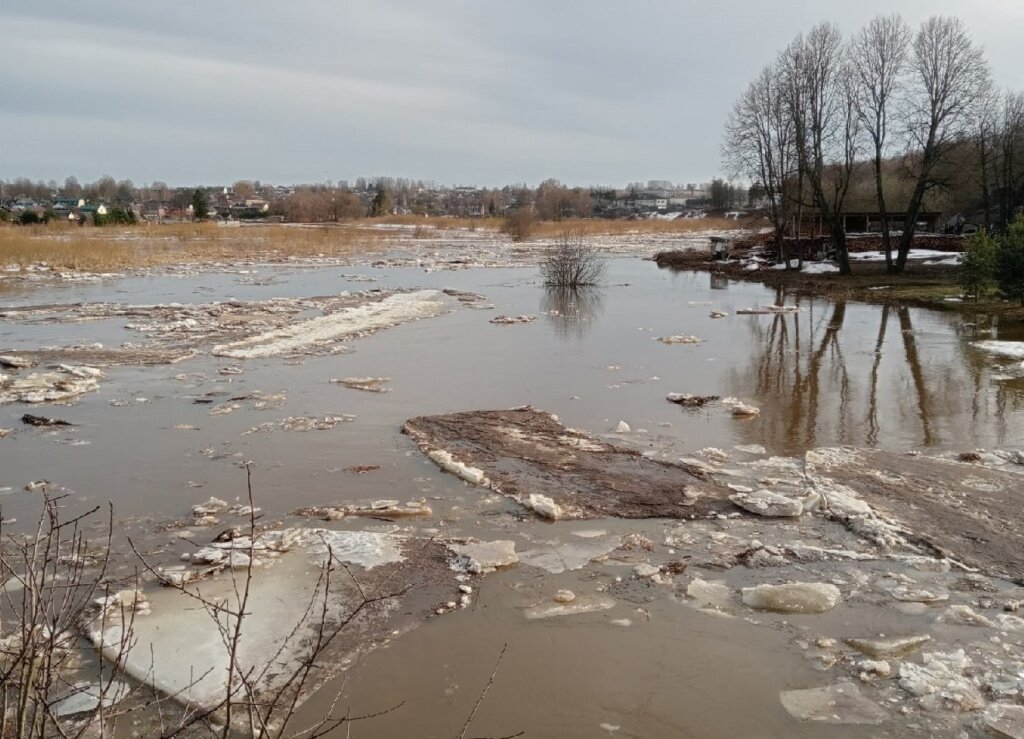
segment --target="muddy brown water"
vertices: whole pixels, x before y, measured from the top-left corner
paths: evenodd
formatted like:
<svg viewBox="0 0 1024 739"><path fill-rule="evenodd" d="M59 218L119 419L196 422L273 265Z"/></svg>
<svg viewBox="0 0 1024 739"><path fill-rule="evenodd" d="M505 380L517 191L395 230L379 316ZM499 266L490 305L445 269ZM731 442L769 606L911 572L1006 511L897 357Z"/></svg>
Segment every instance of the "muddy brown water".
<svg viewBox="0 0 1024 739"><path fill-rule="evenodd" d="M313 296L372 287L450 287L484 294L496 305L493 311L458 308L446 315L397 327L350 343L354 352L293 362L276 358L237 362L202 356L174 365L110 368L99 390L71 406L0 406L0 425L17 431L0 442L0 499L4 517L26 526L37 512L37 498L22 489L31 480L46 479L71 491L70 506L112 501L123 531L146 532L156 523L185 518L190 506L213 495L230 500L245 493L240 461L254 461L257 503L273 518L301 506L426 496L445 531L491 539L527 534L565 539L568 524L519 523L515 503L493 499L434 467L399 430L413 416L529 404L553 412L567 425L671 461L710 446L763 445L769 453L791 455L816 446L849 445L941 450L1012 446L1024 436L1024 371L971 346L980 339L1022 339L1021 331L982 317L787 296L751 283L724 283L705 274L663 272L646 260L612 260L606 287L577 296L544 290L532 269L444 271L393 268L258 269L275 284L260 286L236 275L132 277L105 283L7 290L0 306L91 302L156 303ZM510 649L468 736L528 735L569 737L902 736L903 730L799 724L781 710L778 691L824 684L807 660L786 647L786 635L734 619L710 617L665 599L644 605L621 603L612 611L537 622L525 622L521 609L560 586L583 592L594 588L591 569L554 575L520 566L487 579L474 607L433 621L367 657L349 676L345 697L355 713L369 713L405 699L403 709L353 726L351 736L457 736L505 643ZM0 351L100 342L109 347L140 340L120 319L81 323L0 322ZM743 421L711 408L688 410L664 401L669 391L737 397L761 407L760 417ZM242 433L255 425L290 416L344 414L357 417L329 431ZM255 410L245 403L232 414L216 416L197 397L222 401L256 391L288 395L280 409ZM366 393L328 383L331 377L389 376L390 393ZM53 430L22 427L25 410L65 419L75 426ZM737 309L783 302L803 308L796 315L736 315ZM661 535L657 523L600 522L600 528ZM491 316L537 314L534 324L492 325ZM699 335L698 345L664 345L655 338L680 334ZM373 275L375 284L345 282L341 273ZM381 466L361 476L343 470L356 464ZM242 364L242 375L218 375L226 364ZM614 433L619 420L630 424L631 433ZM316 698L306 708L314 713L326 704ZM711 309L731 314L711 320ZM847 629L862 628L853 614ZM629 628L610 623L629 617Z"/></svg>

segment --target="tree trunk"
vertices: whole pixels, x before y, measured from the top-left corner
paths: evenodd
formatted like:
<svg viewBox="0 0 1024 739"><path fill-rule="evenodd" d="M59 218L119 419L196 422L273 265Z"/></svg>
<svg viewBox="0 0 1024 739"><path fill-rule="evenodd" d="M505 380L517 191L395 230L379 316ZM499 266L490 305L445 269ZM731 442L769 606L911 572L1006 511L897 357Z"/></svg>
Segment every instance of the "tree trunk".
<svg viewBox="0 0 1024 739"><path fill-rule="evenodd" d="M874 167L877 203L881 219L882 243L887 272L891 274L895 271L892 259L891 239L889 221L884 194L882 172L882 148L880 144L876 144L875 151Z"/></svg>
<svg viewBox="0 0 1024 739"><path fill-rule="evenodd" d="M926 180L922 176L917 184L910 200L902 234L900 239L899 250L894 272L899 274L903 273L910 250L912 246L916 228L917 219L926 189Z"/></svg>

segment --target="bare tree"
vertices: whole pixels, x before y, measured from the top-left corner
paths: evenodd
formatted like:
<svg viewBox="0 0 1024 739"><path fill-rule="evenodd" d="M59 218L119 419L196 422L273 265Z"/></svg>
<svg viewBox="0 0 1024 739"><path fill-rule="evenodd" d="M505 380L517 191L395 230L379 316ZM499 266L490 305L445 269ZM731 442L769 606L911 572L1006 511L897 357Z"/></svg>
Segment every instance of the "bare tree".
<svg viewBox="0 0 1024 739"><path fill-rule="evenodd" d="M735 176L748 177L763 188L768 205L767 212L773 227L776 249L781 258L786 262L785 236L789 215L789 203L784 190L796 173L796 159L794 143L794 120L786 104L785 91L777 65L768 65L735 104L727 122L723 153L727 169Z"/></svg>
<svg viewBox="0 0 1024 739"><path fill-rule="evenodd" d="M899 15L877 16L849 44L849 57L855 85L855 106L861 129L870 141L873 151L873 165L877 203L881 221L883 248L888 271L893 272L890 226L883 183L883 165L889 146L889 123L894 101L905 81L911 37L910 29Z"/></svg>
<svg viewBox="0 0 1024 739"><path fill-rule="evenodd" d="M913 83L908 95L906 124L911 150L908 160L911 164L914 186L908 205L894 270L902 273L912 244L917 221L925 195L943 182L936 175L939 166L946 158L953 145L969 132L972 108L984 97L989 86L988 66L981 49L975 45L961 20L953 17L934 16L923 23L914 40L910 65Z"/></svg>
<svg viewBox="0 0 1024 739"><path fill-rule="evenodd" d="M806 179L811 192L812 204L829 231L841 274L848 274L850 270L843 213L844 204L856 164L858 121L855 112L852 78L846 56L841 32L833 25L825 23L815 27L806 35L799 35L780 56L779 66L786 89L786 99L793 119L795 145L800 180Z"/></svg>
<svg viewBox="0 0 1024 739"><path fill-rule="evenodd" d="M1014 219L1017 208L1024 202L1024 92L1006 92L1001 101L996 140L997 170L995 183L998 195L999 217L1000 228L1006 228Z"/></svg>
<svg viewBox="0 0 1024 739"><path fill-rule="evenodd" d="M111 706L125 699L133 690L116 677L132 645L135 608L141 594L135 577L130 588L117 592L108 577L113 521L111 510L102 544L89 544L83 530L98 507L76 517L65 517L62 512L63 496L54 496L44 487L41 513L36 528L22 537L0 530L0 611L6 619L0 622L0 737L14 739L41 739L54 736L77 739L91 729L91 722L69 722L63 715L72 711L72 701L88 707L97 726L111 731L121 711ZM125 625L120 640L110 648L111 670L98 663L95 678L89 680L88 667L80 664L79 626L83 616L97 601L117 612Z"/></svg>

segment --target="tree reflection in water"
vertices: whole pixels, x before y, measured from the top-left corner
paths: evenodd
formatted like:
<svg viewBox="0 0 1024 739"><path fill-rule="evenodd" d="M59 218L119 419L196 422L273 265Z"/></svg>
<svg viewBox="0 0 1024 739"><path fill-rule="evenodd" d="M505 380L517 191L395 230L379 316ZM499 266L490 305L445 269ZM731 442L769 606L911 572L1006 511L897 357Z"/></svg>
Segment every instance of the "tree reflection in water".
<svg viewBox="0 0 1024 739"><path fill-rule="evenodd" d="M596 287L586 287L576 288L547 286L542 294L541 309L559 336L581 338L589 331L594 319L603 311L604 297L602 290Z"/></svg>
<svg viewBox="0 0 1024 739"><path fill-rule="evenodd" d="M991 444L1013 443L1014 430L1020 434L1022 419L1012 420L1012 409L1024 400L1019 388L997 380L990 363L964 339L951 346L945 335L947 317L920 315L906 306L849 304L845 300L795 299L803 309L800 313L754 318L750 323L755 351L748 365L735 367L725 381L731 394L757 399L763 409L758 419L740 427L742 436L750 443L759 443L777 451L794 453L821 445L845 444L904 447L976 444L975 439L987 438ZM915 315L925 321L925 331L914 330ZM780 289L775 300L781 305L788 297ZM929 330L932 321L944 324Z"/></svg>

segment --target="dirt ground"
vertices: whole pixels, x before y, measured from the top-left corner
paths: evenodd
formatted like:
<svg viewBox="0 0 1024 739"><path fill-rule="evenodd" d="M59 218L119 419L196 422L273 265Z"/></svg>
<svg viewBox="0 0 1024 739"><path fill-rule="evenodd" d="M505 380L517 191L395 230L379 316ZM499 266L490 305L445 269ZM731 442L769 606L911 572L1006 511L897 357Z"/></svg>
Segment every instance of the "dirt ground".
<svg viewBox="0 0 1024 739"><path fill-rule="evenodd" d="M856 454L842 455L837 458L809 456L808 470L855 489L875 510L904 524L918 540L942 555L949 556L989 574L1003 576L1020 583L1024 580L1024 524L1021 507L1024 502L1024 475L1014 470L1020 465L1007 465L1005 470L981 464L894 453L880 450L859 450Z"/></svg>
<svg viewBox="0 0 1024 739"><path fill-rule="evenodd" d="M480 411L414 418L406 423L402 431L414 438L425 452L447 451L458 462L484 472L491 488L520 502L529 501L531 495L546 496L565 511L565 518L592 518L611 516L623 518L681 518L702 517L733 508L728 499L729 488L711 481L703 471L694 466L650 460L636 451L620 448L563 426L553 415L530 408L507 410Z"/></svg>

